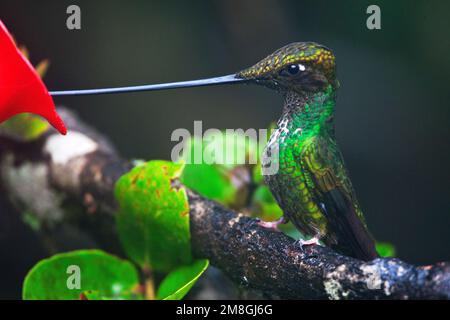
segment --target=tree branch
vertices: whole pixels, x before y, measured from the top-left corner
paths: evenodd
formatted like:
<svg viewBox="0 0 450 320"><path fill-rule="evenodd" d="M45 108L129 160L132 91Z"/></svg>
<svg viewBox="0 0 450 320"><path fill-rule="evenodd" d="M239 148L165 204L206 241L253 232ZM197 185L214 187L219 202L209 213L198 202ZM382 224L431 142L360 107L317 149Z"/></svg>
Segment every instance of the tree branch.
<svg viewBox="0 0 450 320"><path fill-rule="evenodd" d="M268 298L300 299L450 299L450 263L439 263L429 266L414 266L397 259L379 259L369 262L364 262L338 254L327 247L309 247L303 252L294 240L279 232L270 231L260 227L256 220L230 210L187 189L190 207L190 218L192 245L195 256L210 259L212 264L222 270L235 282L243 286L261 291ZM115 232L112 218L116 205L113 194L115 181L132 167L129 161L121 159L107 139L85 125L75 116L64 108L59 111L69 129L69 136L63 137L54 132L48 132L36 141L26 143L0 137L0 180L5 191L22 212L31 212L41 225L49 227L65 224L80 226L96 237L109 239L102 242L115 247L117 239L111 244L111 236ZM83 210L76 211L63 209L74 203L82 204Z"/></svg>

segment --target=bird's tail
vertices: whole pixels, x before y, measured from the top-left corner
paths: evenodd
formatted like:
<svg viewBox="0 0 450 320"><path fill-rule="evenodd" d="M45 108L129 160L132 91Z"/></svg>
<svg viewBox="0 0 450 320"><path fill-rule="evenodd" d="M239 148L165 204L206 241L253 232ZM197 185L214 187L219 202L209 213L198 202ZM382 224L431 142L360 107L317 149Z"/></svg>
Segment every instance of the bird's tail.
<svg viewBox="0 0 450 320"><path fill-rule="evenodd" d="M367 228L356 211L356 209L352 202L337 189L329 191L326 195L326 200L327 216L330 224L336 235L336 243L330 245L332 248L341 253L361 260L368 261L379 257L375 247L375 242Z"/></svg>

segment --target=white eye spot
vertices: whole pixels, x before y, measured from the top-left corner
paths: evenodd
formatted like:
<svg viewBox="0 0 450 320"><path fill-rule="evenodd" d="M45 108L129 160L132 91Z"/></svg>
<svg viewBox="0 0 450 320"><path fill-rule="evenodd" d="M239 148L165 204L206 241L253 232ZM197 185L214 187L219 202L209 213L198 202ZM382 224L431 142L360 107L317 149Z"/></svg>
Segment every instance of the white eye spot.
<svg viewBox="0 0 450 320"><path fill-rule="evenodd" d="M301 71L305 71L306 68L305 67L303 64L298 64L300 72Z"/></svg>

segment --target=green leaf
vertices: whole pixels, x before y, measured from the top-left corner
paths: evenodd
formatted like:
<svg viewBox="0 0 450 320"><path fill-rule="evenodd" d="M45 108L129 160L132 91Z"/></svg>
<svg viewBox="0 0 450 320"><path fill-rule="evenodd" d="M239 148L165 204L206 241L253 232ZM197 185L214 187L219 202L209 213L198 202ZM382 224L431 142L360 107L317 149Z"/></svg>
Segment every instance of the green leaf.
<svg viewBox="0 0 450 320"><path fill-rule="evenodd" d="M258 148L255 140L241 132L228 132L212 131L202 139L197 137L192 138L187 141L185 146L182 160L186 163L181 179L183 184L204 196L228 206L240 207L242 196L242 188L248 184L248 179L241 175L242 171L237 171L240 169L246 170L245 165L252 161L256 162L258 155Z"/></svg>
<svg viewBox="0 0 450 320"><path fill-rule="evenodd" d="M172 182L179 177L183 169L183 165L165 161L151 161L134 168L118 180L115 190L115 194L120 206L117 216L117 225L120 239L128 256L143 268L157 271L168 272L179 266L192 263L189 223L189 205L185 189L172 186Z"/></svg>
<svg viewBox="0 0 450 320"><path fill-rule="evenodd" d="M120 299L124 297L129 297L131 292L136 289L139 283L139 276L137 270L130 262L123 260L99 250L80 250L67 253L58 254L46 259L39 261L29 272L24 281L22 294L24 300L47 299L56 299L60 300L75 299L79 299L83 292L92 290L98 292L98 296L107 297L114 299ZM77 283L76 278L79 274L79 288L77 288Z"/></svg>
<svg viewBox="0 0 450 320"><path fill-rule="evenodd" d="M265 221L270 221L279 219L283 216L283 212L277 203L268 187L264 185L260 185L255 191L253 195L252 202L252 207L254 215L255 216Z"/></svg>
<svg viewBox="0 0 450 320"><path fill-rule="evenodd" d="M377 242L376 245L376 250L381 257L395 257L396 253L396 249L395 249L394 245L384 242Z"/></svg>
<svg viewBox="0 0 450 320"><path fill-rule="evenodd" d="M34 140L38 138L49 129L49 123L40 117L29 113L25 113L16 115L0 125L0 135L4 136L20 141L25 142Z"/></svg>
<svg viewBox="0 0 450 320"><path fill-rule="evenodd" d="M209 266L209 261L205 259L203 260L197 260L192 264L188 266L183 266L178 268L170 273L164 278L159 287L157 293L157 299L164 300L181 300L188 292L199 278Z"/></svg>
<svg viewBox="0 0 450 320"><path fill-rule="evenodd" d="M262 184L264 183L263 178L261 164L262 163L258 162L257 165L254 166L252 170L252 179L255 184Z"/></svg>
<svg viewBox="0 0 450 320"><path fill-rule="evenodd" d="M237 190L231 182L226 170L221 170L219 166L204 164L186 164L183 174L180 179L183 184L189 188L197 192L207 198L221 203L225 205L229 205L233 203L237 192Z"/></svg>

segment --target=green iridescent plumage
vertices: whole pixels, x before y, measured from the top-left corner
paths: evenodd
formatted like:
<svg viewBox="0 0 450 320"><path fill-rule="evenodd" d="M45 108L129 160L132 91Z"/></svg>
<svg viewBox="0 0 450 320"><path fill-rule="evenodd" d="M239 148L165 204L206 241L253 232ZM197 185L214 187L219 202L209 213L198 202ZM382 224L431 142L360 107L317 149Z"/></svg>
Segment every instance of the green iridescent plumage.
<svg viewBox="0 0 450 320"><path fill-rule="evenodd" d="M377 257L373 240L368 231L351 183L348 177L343 158L336 142L334 132L334 112L336 92L338 85L335 75L335 57L328 48L314 43L294 43L278 50L252 67L238 73L239 77L250 79L280 92L284 98L284 105L282 115L267 145L262 167L279 169L275 172L265 173L265 180L283 211L286 218L294 223L299 230L308 235L313 236L319 235L324 243L342 253L362 259L367 260Z"/></svg>

